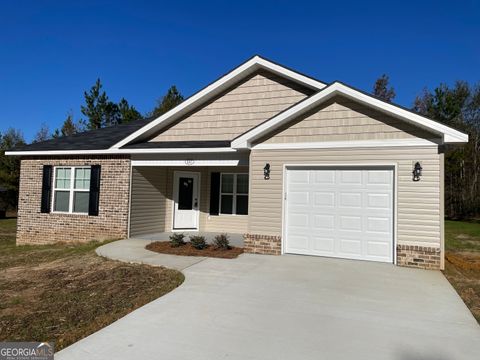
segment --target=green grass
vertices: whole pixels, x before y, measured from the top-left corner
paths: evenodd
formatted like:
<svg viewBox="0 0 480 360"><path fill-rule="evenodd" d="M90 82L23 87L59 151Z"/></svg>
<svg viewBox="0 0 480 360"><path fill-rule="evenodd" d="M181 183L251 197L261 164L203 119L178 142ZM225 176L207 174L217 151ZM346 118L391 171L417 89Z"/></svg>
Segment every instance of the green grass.
<svg viewBox="0 0 480 360"><path fill-rule="evenodd" d="M99 246L104 244L108 241L102 242L92 242L76 244L37 245L28 245L16 246L15 240L16 224L16 219L0 219L0 270L15 266L29 265L33 265L55 260L76 255L80 255L88 253L94 250Z"/></svg>
<svg viewBox="0 0 480 360"><path fill-rule="evenodd" d="M476 222L457 221L453 221L445 220L445 246L447 251L457 251L461 250L472 251L480 251L480 223Z"/></svg>

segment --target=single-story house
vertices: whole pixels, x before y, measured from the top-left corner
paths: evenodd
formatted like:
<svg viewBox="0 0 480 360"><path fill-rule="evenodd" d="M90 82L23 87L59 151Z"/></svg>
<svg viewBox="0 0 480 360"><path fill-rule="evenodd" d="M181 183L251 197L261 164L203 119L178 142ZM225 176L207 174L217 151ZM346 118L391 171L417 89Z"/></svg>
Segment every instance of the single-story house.
<svg viewBox="0 0 480 360"><path fill-rule="evenodd" d="M285 253L334 257L384 262L401 265L436 269L444 267L444 144L468 142L468 135L397 105L386 102L338 81L328 84L258 56L254 56L159 117L41 142L14 149L6 154L21 157L21 168L17 239L17 244L42 244L58 241L86 241L97 239L136 237L151 233L192 230L243 234L246 252L279 255Z"/></svg>

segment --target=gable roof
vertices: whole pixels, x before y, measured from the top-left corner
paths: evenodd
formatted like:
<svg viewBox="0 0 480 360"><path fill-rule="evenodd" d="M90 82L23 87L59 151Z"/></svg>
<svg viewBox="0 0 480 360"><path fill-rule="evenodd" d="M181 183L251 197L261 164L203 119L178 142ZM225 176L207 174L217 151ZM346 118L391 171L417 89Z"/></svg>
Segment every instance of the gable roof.
<svg viewBox="0 0 480 360"><path fill-rule="evenodd" d="M420 115L412 111L397 105L390 103L384 101L371 95L337 81L335 81L315 94L303 100L266 121L260 124L234 139L231 144L232 148L239 149L249 149L254 141L270 133L276 129L337 95L343 96L355 101L366 105L379 111L408 122L419 127L437 134L442 137L444 143L461 143L468 142L468 135L445 125Z"/></svg>
<svg viewBox="0 0 480 360"><path fill-rule="evenodd" d="M389 115L403 120L439 135L445 143L460 143L468 141L468 135L433 120L429 119L400 106L386 102L371 95L337 81L328 85L322 82L256 55L190 97L177 106L161 116L86 132L23 146L7 151L5 155L65 155L108 154L159 153L203 152L226 152L250 148L254 141L270 133L282 125L323 103L334 96L339 95L346 97ZM254 73L264 69L315 91L312 95L247 131L230 142L188 141L161 142L148 145L141 142L156 132L182 117Z"/></svg>
<svg viewBox="0 0 480 360"><path fill-rule="evenodd" d="M259 70L266 70L273 73L293 81L315 91L322 89L328 85L310 77L273 62L257 55L248 60L190 97L166 113L155 119L142 128L136 131L112 146L112 148L119 148L134 141L138 141L146 138L193 110L200 105L213 98L233 85L244 79L253 73Z"/></svg>

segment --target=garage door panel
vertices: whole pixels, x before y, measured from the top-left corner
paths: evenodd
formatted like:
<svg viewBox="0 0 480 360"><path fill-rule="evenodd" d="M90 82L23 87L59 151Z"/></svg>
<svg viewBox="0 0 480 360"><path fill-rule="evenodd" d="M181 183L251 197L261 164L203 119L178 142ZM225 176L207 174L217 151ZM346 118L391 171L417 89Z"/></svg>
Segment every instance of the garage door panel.
<svg viewBox="0 0 480 360"><path fill-rule="evenodd" d="M340 175L338 184L342 185L346 185L350 186L355 185L362 185L363 180L362 179L363 175L361 170L342 170L344 171L336 172Z"/></svg>
<svg viewBox="0 0 480 360"><path fill-rule="evenodd" d="M311 215L313 219L313 226L315 229L322 230L334 230L335 228L335 216L331 214L313 214L315 215Z"/></svg>
<svg viewBox="0 0 480 360"><path fill-rule="evenodd" d="M301 236L303 235L295 234L289 234L289 247L291 250L295 250L306 251L309 249L309 239L307 235Z"/></svg>
<svg viewBox="0 0 480 360"><path fill-rule="evenodd" d="M393 262L393 171L388 169L373 169L335 169L287 170L286 230L285 251L292 253L349 258L387 262Z"/></svg>
<svg viewBox="0 0 480 360"><path fill-rule="evenodd" d="M368 170L367 172L366 170L367 181L367 185L386 185L387 187L391 185L392 183L392 173L388 171L382 170Z"/></svg>
<svg viewBox="0 0 480 360"><path fill-rule="evenodd" d="M339 244L339 252L340 254L361 256L361 252L362 244L360 240L351 239L345 238L340 238L338 242Z"/></svg>
<svg viewBox="0 0 480 360"><path fill-rule="evenodd" d="M383 259L387 259L389 258L388 254L392 251L392 249L389 243L383 242L376 242L370 241L367 245L367 253L366 255L371 258Z"/></svg>
<svg viewBox="0 0 480 360"><path fill-rule="evenodd" d="M320 185L334 185L336 181L335 172L334 170L325 170L321 172L313 172L313 177L314 181L311 182L315 185L319 184Z"/></svg>
<svg viewBox="0 0 480 360"><path fill-rule="evenodd" d="M392 194L390 193L368 193L366 194L367 200L367 205L370 209L374 208L376 209L380 209L389 210L391 206L392 202Z"/></svg>
<svg viewBox="0 0 480 360"><path fill-rule="evenodd" d="M331 207L335 206L335 193L330 191L331 192L312 191L313 193L313 206L326 206Z"/></svg>
<svg viewBox="0 0 480 360"><path fill-rule="evenodd" d="M362 207L362 193L358 192L340 192L338 198L339 196L339 201L338 203L339 207L352 208L357 208L357 209Z"/></svg>
<svg viewBox="0 0 480 360"><path fill-rule="evenodd" d="M310 194L307 192L292 191L290 195L291 199L291 202L293 206L298 205L304 205L308 206L309 204L310 198Z"/></svg>
<svg viewBox="0 0 480 360"><path fill-rule="evenodd" d="M392 225L391 220L391 218L387 217L380 217L368 216L367 214L366 219L366 231L369 232L381 233L390 234Z"/></svg>
<svg viewBox="0 0 480 360"><path fill-rule="evenodd" d="M360 215L351 215L347 216L343 215L339 217L339 226L338 230L341 232L356 232L361 233L362 229L362 216Z"/></svg>
<svg viewBox="0 0 480 360"><path fill-rule="evenodd" d="M334 254L335 250L335 238L333 237L317 236L313 236L312 239L311 248L316 254L321 253L324 255L330 255Z"/></svg>
<svg viewBox="0 0 480 360"><path fill-rule="evenodd" d="M309 219L309 215L304 213L295 213L295 212L290 215L289 222L290 220L290 226L297 227L307 227L307 229L310 225Z"/></svg>

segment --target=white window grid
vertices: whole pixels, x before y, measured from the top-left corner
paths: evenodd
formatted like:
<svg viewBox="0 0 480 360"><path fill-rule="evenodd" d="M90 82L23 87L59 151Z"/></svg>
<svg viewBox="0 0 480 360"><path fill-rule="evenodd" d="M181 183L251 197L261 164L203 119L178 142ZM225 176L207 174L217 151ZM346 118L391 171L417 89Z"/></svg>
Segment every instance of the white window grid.
<svg viewBox="0 0 480 360"><path fill-rule="evenodd" d="M89 193L91 189L75 189L75 173L76 169L91 169L91 166L55 166L53 170L53 179L52 188L53 192L51 202L51 213L71 214L75 214L88 215L88 212L73 212L74 200L74 196L75 192L84 192ZM69 191L69 211L55 211L55 199L57 191ZM70 184L69 188L57 188L56 183L57 169L61 169L70 170ZM90 173L90 182L91 180L91 171Z"/></svg>
<svg viewBox="0 0 480 360"><path fill-rule="evenodd" d="M237 195L249 197L248 188L246 193L237 192L237 176L240 175L246 175L248 178L248 173L220 173L220 183L219 210L219 214L227 216L231 215L238 216L248 216L248 214L236 214ZM232 193L222 192L222 183L223 175L233 175L233 191ZM222 195L232 195L232 214L224 213L222 213Z"/></svg>

